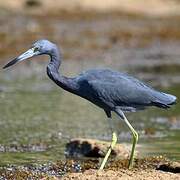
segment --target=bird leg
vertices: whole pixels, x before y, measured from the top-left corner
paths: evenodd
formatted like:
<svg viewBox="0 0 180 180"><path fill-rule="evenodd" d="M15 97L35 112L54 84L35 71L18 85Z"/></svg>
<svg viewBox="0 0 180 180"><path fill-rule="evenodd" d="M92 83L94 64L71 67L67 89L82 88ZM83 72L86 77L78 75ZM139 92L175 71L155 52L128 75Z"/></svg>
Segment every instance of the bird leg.
<svg viewBox="0 0 180 180"><path fill-rule="evenodd" d="M117 136L116 132L113 132L112 135L112 139L111 144L106 154L104 159L103 160L103 161L99 169L100 170L102 170L104 167L107 161L109 156L110 156L112 150L116 144L117 142Z"/></svg>
<svg viewBox="0 0 180 180"><path fill-rule="evenodd" d="M123 112L122 111L118 109L118 110L115 111L125 122L128 126L132 133L133 137L133 143L131 153L129 162L128 167L129 169L133 167L134 157L135 147L137 143L138 139L138 134L134 129L127 119Z"/></svg>

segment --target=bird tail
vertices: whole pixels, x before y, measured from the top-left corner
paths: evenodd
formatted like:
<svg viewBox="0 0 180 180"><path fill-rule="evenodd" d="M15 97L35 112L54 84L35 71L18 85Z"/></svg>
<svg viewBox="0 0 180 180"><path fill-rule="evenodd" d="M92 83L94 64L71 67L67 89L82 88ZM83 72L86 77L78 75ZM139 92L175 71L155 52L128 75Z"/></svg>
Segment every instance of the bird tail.
<svg viewBox="0 0 180 180"><path fill-rule="evenodd" d="M162 92L158 92L158 94L156 94L156 100L152 103L155 105L162 108L169 108L171 104L172 105L175 104L177 99L177 97L173 95L164 93Z"/></svg>

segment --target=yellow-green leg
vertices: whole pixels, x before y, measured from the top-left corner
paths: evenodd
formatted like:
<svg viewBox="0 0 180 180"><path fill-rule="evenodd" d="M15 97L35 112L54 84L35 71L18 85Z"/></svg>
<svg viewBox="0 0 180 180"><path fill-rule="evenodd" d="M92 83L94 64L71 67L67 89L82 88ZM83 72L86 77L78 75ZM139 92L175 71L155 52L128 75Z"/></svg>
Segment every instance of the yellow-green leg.
<svg viewBox="0 0 180 180"><path fill-rule="evenodd" d="M138 134L131 125L124 114L121 110L117 109L115 112L123 119L128 126L132 133L133 137L133 143L131 153L129 162L128 167L128 168L132 168L133 167L134 157L135 147L137 143L138 139Z"/></svg>
<svg viewBox="0 0 180 180"><path fill-rule="evenodd" d="M109 156L110 156L112 150L116 144L117 142L117 136L115 132L113 132L112 135L112 141L110 146L105 156L105 158L104 158L102 163L99 169L100 170L102 170L104 167L107 161Z"/></svg>
<svg viewBox="0 0 180 180"><path fill-rule="evenodd" d="M138 140L138 134L130 124L126 118L125 120L126 124L128 125L132 133L133 137L133 143L131 153L129 162L128 167L129 169L133 167L134 158L135 148L136 145Z"/></svg>

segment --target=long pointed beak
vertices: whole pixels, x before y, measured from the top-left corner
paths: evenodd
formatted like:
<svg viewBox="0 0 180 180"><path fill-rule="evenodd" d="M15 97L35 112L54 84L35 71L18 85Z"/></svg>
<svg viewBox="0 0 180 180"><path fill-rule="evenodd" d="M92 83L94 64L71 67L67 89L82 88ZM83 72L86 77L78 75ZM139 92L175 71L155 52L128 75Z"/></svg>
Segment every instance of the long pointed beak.
<svg viewBox="0 0 180 180"><path fill-rule="evenodd" d="M36 55L38 55L35 51L34 53L34 48L32 48L30 49L16 58L11 61L4 66L3 69L7 68L13 65L18 62L28 59Z"/></svg>

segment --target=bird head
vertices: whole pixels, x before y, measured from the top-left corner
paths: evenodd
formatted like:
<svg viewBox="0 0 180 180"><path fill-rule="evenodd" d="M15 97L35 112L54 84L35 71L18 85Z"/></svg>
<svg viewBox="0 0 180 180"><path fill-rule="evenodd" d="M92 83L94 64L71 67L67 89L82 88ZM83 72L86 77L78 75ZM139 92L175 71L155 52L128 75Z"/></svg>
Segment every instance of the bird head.
<svg viewBox="0 0 180 180"><path fill-rule="evenodd" d="M47 40L42 39L44 40L39 40L32 44L31 48L11 61L4 66L3 69L7 68L13 65L18 62L23 61L32 57L44 54L46 54L50 55L52 52L55 46L56 45L51 42Z"/></svg>

